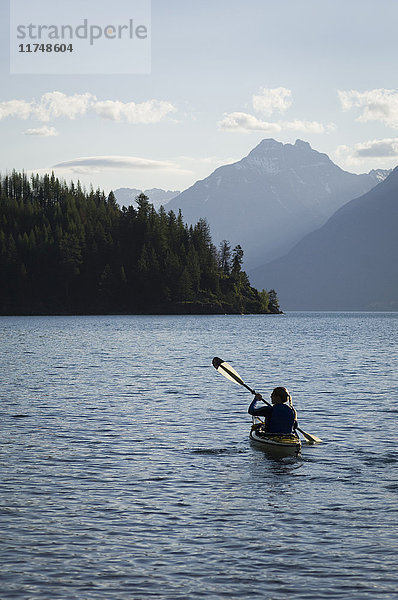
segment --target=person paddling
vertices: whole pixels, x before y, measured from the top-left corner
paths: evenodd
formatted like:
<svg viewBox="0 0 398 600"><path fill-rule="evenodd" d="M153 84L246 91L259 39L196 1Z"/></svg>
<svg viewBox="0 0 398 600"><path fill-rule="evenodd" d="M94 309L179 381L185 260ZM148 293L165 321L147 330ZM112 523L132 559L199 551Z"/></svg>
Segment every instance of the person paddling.
<svg viewBox="0 0 398 600"><path fill-rule="evenodd" d="M265 424L266 432L270 434L289 434L293 433L297 426L297 413L292 404L291 396L286 388L282 387L276 387L271 394L271 401L273 406L264 406L256 408L257 401L263 401L262 395L257 393L255 396L248 409L248 413L253 416L261 416L265 417Z"/></svg>

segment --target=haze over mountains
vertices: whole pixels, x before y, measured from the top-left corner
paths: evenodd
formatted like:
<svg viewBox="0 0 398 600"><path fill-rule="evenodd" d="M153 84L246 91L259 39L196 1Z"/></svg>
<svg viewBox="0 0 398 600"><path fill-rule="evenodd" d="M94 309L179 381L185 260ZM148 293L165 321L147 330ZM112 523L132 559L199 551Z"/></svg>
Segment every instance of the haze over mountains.
<svg viewBox="0 0 398 600"><path fill-rule="evenodd" d="M202 216L208 220L214 244L226 238L232 245L241 244L245 253L244 269L249 273L251 283L258 288L276 289L282 310L398 310L398 166L394 171L378 169L359 175L346 172L332 162L328 156L312 149L308 143L298 140L293 144L283 144L272 139L265 139L239 162L220 167L208 176L181 193L154 189L144 191L157 208L163 203L166 210L182 211L184 222L195 224ZM122 188L114 192L120 204L131 205L141 190Z"/></svg>
<svg viewBox="0 0 398 600"><path fill-rule="evenodd" d="M250 279L256 287L275 287L283 310L398 310L398 166L386 179L366 194L351 201L341 208L319 229L309 234L294 247L287 255L251 272Z"/></svg>
<svg viewBox="0 0 398 600"><path fill-rule="evenodd" d="M218 244L223 239L229 240L233 246L239 244L244 248L246 269L261 265L288 252L293 246L308 233L322 226L333 213L348 201L365 193L386 177L388 171L379 170L359 175L346 172L332 162L327 155L313 150L307 142L297 140L295 144L284 144L271 139L265 139L244 158L238 162L217 168L213 173L181 193L167 203L164 209L177 211L181 208L184 220L191 224L196 223L202 216L208 220L214 242Z"/></svg>
<svg viewBox="0 0 398 600"><path fill-rule="evenodd" d="M142 193L148 196L149 200L157 210L161 205L165 205L169 201L180 193L180 191L162 190L164 189L155 188L144 190L133 188L119 188L113 191L119 205L127 207L134 204L136 197Z"/></svg>

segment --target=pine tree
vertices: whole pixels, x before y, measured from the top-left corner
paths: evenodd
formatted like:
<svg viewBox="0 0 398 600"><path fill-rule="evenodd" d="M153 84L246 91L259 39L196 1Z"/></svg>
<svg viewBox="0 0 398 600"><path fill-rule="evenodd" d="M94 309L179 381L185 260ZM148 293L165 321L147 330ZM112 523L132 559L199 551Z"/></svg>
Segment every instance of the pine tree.
<svg viewBox="0 0 398 600"><path fill-rule="evenodd" d="M117 311L122 310L143 311L175 309L176 304L184 311L184 303L197 305L220 312L278 312L279 305L275 290L259 292L251 287L246 273L242 271L243 249L237 245L232 252L228 241L223 240L218 251L212 241L209 225L204 218L189 228L184 222L182 213L166 212L163 207L157 212L143 193L137 196L136 207L119 208L112 192L107 196L99 189L86 191L80 182L68 184L52 175L32 175L29 179L26 174L14 171L0 178L0 313L73 312Z"/></svg>
<svg viewBox="0 0 398 600"><path fill-rule="evenodd" d="M276 291L272 288L269 292L269 299L268 304L269 310L273 313L277 313L280 311L279 302Z"/></svg>
<svg viewBox="0 0 398 600"><path fill-rule="evenodd" d="M230 244L227 240L223 240L219 246L219 267L224 275L229 275L231 270L231 248Z"/></svg>
<svg viewBox="0 0 398 600"><path fill-rule="evenodd" d="M242 265L244 252L243 251L242 246L238 245L233 249L232 264L232 274L236 276L236 275L240 273Z"/></svg>

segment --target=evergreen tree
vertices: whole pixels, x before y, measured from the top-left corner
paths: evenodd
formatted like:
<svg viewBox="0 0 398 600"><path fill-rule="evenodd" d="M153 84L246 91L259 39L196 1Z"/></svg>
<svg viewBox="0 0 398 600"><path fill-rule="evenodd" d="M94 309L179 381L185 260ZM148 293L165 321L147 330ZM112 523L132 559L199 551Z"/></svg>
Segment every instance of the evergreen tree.
<svg viewBox="0 0 398 600"><path fill-rule="evenodd" d="M232 266L232 274L236 276L239 272L240 274L242 265L244 252L243 251L242 246L238 245L233 249Z"/></svg>
<svg viewBox="0 0 398 600"><path fill-rule="evenodd" d="M209 225L204 218L190 228L184 223L182 213L166 212L163 207L157 212L143 193L136 198L136 206L120 209L112 192L107 196L99 189L86 191L79 182L68 184L52 175L26 177L24 173L14 171L0 178L0 314L74 313L171 311L176 312L279 312L279 305L275 290L259 292L251 287L246 273L242 271L243 249L236 245L231 255L231 245L224 239L218 251L212 242Z"/></svg>
<svg viewBox="0 0 398 600"><path fill-rule="evenodd" d="M224 274L228 276L231 270L231 248L230 244L227 240L223 240L220 244L219 249L219 267Z"/></svg>
<svg viewBox="0 0 398 600"><path fill-rule="evenodd" d="M268 304L269 310L273 313L277 313L280 311L279 304L279 300L278 300L276 291L272 288L269 292Z"/></svg>

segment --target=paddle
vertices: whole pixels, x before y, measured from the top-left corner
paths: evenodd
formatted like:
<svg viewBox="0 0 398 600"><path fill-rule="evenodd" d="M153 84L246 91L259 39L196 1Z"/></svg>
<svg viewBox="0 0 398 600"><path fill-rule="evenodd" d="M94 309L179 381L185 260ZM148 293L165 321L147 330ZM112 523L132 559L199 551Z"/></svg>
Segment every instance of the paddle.
<svg viewBox="0 0 398 600"><path fill-rule="evenodd" d="M213 357L212 363L216 370L220 373L225 377L230 380L241 385L247 389L255 396L256 392L244 383L243 379L240 376L228 363L217 357ZM304 437L308 442L313 443L319 443L323 441L319 437L309 434L298 427L295 427ZM270 407L272 405L263 399L261 400Z"/></svg>

